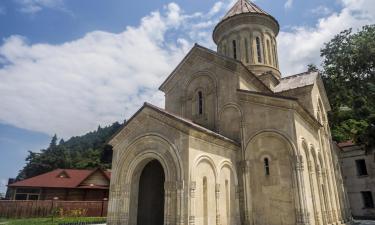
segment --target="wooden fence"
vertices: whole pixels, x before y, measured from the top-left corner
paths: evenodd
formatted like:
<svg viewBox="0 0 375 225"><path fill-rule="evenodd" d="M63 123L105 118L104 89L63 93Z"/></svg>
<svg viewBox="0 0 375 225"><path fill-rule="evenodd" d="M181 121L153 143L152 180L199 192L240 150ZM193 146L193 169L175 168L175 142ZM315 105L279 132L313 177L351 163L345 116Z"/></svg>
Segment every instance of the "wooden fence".
<svg viewBox="0 0 375 225"><path fill-rule="evenodd" d="M18 201L10 200L0 200L0 218L22 218L45 217L54 215L57 216L69 214L77 214L84 213L80 216L93 217L106 217L107 213L108 201L69 201L47 200L30 201L16 200Z"/></svg>

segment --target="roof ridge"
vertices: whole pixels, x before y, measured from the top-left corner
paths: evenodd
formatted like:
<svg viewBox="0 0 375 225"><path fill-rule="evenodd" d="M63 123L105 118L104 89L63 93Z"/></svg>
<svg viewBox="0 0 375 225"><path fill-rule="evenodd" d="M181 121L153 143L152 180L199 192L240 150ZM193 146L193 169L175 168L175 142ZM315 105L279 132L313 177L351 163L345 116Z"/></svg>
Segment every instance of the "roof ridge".
<svg viewBox="0 0 375 225"><path fill-rule="evenodd" d="M300 73L287 76L280 78L283 79L289 79L297 77L302 76L308 75L314 73L318 73L314 71L311 72L307 71L304 72Z"/></svg>

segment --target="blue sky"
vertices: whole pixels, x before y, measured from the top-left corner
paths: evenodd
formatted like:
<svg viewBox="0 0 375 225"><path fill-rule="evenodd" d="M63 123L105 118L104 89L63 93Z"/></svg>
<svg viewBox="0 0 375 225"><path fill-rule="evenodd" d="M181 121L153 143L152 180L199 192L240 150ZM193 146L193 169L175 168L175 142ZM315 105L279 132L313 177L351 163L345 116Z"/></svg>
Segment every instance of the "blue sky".
<svg viewBox="0 0 375 225"><path fill-rule="evenodd" d="M36 151L47 146L53 133L65 139L94 129L99 125L104 126L130 117L144 101L163 106L164 97L156 89L189 50L195 42L216 49L210 37L213 27L235 0L196 0L182 1L156 0L150 1L116 0L0 0L0 192L5 190L4 182L9 177L14 177L22 167L28 150ZM304 71L308 63L320 64L319 49L339 31L352 27L356 29L375 21L375 7L372 0L256 0L258 5L279 20L281 31L278 39L279 59L284 76Z"/></svg>

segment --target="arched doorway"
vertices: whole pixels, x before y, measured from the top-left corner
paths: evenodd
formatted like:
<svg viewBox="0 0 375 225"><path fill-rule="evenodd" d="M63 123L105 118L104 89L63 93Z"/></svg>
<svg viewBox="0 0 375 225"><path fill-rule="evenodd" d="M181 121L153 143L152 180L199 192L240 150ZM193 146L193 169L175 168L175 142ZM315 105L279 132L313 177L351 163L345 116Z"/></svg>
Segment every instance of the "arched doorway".
<svg viewBox="0 0 375 225"><path fill-rule="evenodd" d="M146 165L143 170L140 177L139 184L138 200L137 221L137 225L164 225L164 195L165 197L164 188L165 176L163 168L161 164L157 160L153 160Z"/></svg>

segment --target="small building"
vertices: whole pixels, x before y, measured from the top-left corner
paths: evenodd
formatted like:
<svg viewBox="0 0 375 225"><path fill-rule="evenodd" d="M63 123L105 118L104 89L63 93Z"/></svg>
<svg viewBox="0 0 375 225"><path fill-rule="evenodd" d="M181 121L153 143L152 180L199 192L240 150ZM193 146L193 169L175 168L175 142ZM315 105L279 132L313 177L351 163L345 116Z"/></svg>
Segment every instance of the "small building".
<svg viewBox="0 0 375 225"><path fill-rule="evenodd" d="M347 190L352 213L354 218L375 219L374 197L375 191L375 152L366 150L363 146L357 145L350 141L346 142L340 143L338 145L341 149L341 164L344 182Z"/></svg>
<svg viewBox="0 0 375 225"><path fill-rule="evenodd" d="M70 201L96 201L106 199L108 198L110 179L110 172L99 169L88 170L70 169L56 169L56 170L46 173L27 179L22 180L8 185L8 191L11 200L50 200L54 199Z"/></svg>

